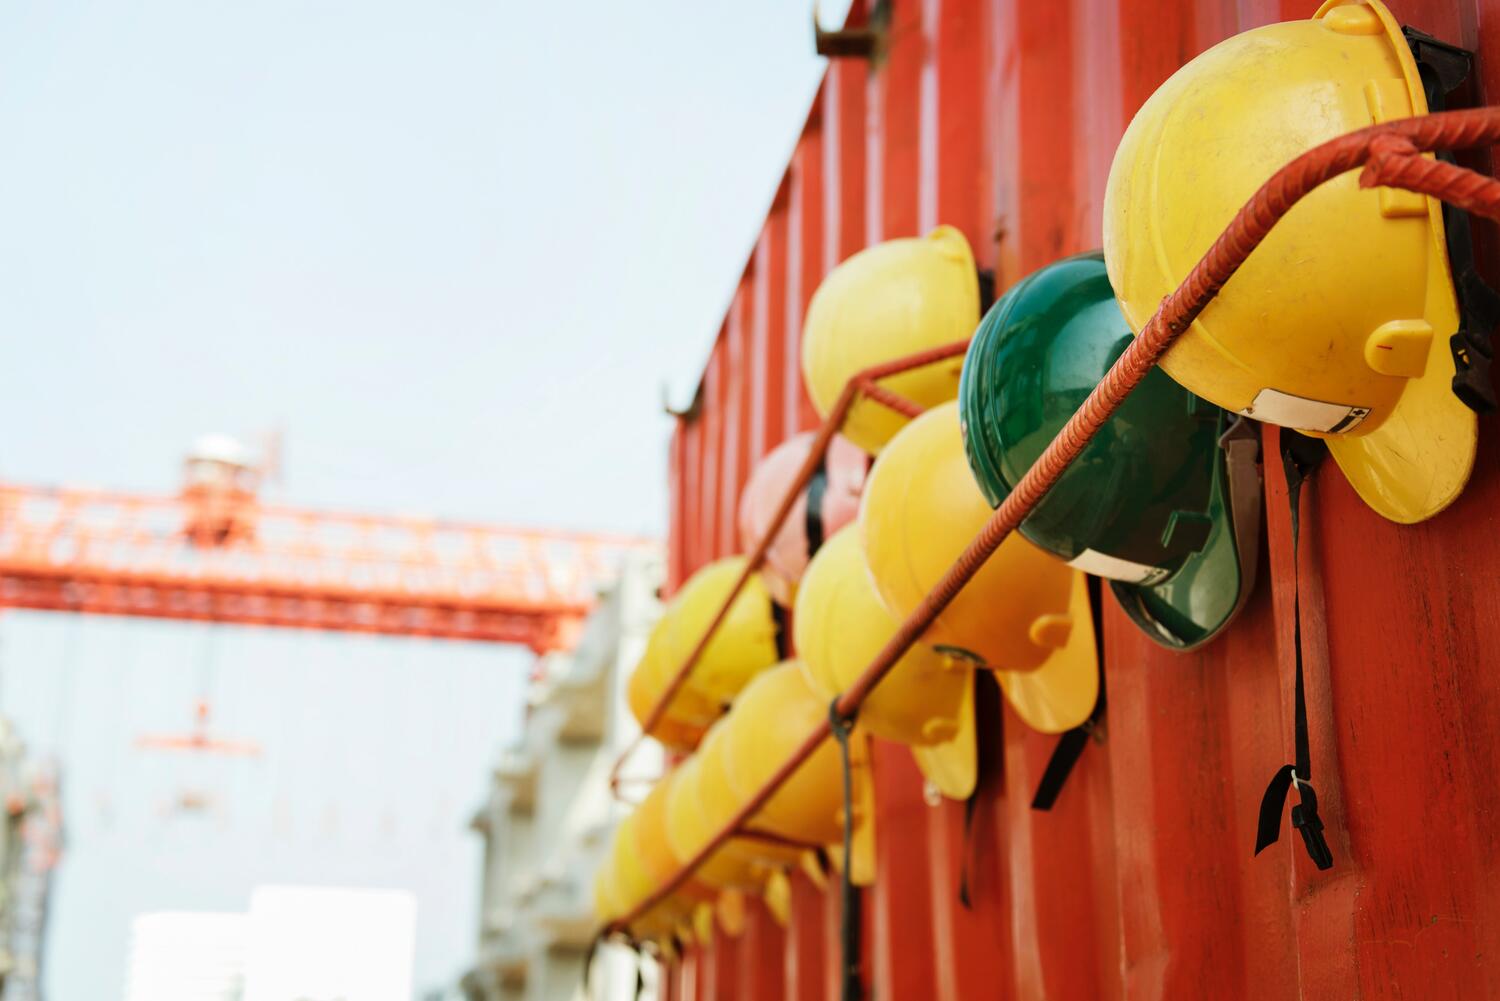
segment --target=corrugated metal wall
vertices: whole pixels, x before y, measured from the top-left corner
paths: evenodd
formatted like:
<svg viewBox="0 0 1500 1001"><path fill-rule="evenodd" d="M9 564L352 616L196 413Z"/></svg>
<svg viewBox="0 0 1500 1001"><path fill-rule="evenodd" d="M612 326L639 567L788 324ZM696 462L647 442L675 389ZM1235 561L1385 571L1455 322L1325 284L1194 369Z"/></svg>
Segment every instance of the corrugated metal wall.
<svg viewBox="0 0 1500 1001"><path fill-rule="evenodd" d="M991 725L986 779L969 846L973 910L955 897L964 845L961 806L925 804L918 775L903 749L885 745L877 753L879 880L866 899L867 970L877 998L1483 998L1500 994L1500 567L1497 421L1484 417L1478 472L1461 502L1425 526L1395 527L1366 509L1329 463L1314 488L1303 544L1303 600L1315 771L1337 867L1316 873L1294 835L1252 860L1256 803L1271 773L1289 758L1292 676L1290 531L1279 473L1268 474L1268 569L1253 601L1231 632L1200 653L1178 656L1154 646L1111 605L1106 611L1107 743L1089 748L1054 812L1033 813L1027 803L1053 743L1009 718ZM1269 21L1311 16L1315 4L1236 0L892 0L888 57L875 67L853 59L832 63L706 368L700 412L680 421L672 440L671 574L676 582L707 560L736 551L734 502L757 456L816 419L798 383L798 338L808 298L831 266L868 243L950 222L963 230L1001 287L1061 255L1098 246L1103 188L1115 146L1134 109L1179 65L1228 34ZM674 999L836 999L837 902L798 874L788 929L757 909L746 935L692 952L671 975ZM1480 92L1500 100L1500 5L1490 0L1392 0L1402 21L1480 52Z"/></svg>

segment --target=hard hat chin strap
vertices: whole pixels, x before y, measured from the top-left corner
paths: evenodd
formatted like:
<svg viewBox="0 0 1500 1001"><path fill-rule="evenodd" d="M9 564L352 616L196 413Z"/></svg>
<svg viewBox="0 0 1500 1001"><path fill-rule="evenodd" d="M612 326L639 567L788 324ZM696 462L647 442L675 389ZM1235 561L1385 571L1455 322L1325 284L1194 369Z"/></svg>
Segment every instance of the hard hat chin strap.
<svg viewBox="0 0 1500 1001"><path fill-rule="evenodd" d="M784 606L773 600L770 604L770 611L774 629L774 640L779 660L788 660L793 656L789 612Z"/></svg>
<svg viewBox="0 0 1500 1001"><path fill-rule="evenodd" d="M1224 622L1225 627L1234 620L1250 598L1257 579L1260 527L1264 492L1261 471L1261 439L1260 424L1249 418L1236 414L1217 442L1224 453L1228 506L1235 536L1237 561L1240 573L1240 590L1235 606Z"/></svg>
<svg viewBox="0 0 1500 1001"><path fill-rule="evenodd" d="M1324 442L1283 429L1280 434L1290 513L1293 559L1295 682L1294 728L1295 762L1279 769L1267 787L1260 806L1255 855L1279 839L1281 815L1291 786L1296 785L1301 802L1291 810L1292 825L1301 833L1308 855L1319 870L1327 870L1333 866L1333 857L1323 833L1324 826L1318 814L1316 793L1311 783L1310 739L1306 705L1300 608L1299 551L1301 486L1316 470L1328 451Z"/></svg>
<svg viewBox="0 0 1500 1001"><path fill-rule="evenodd" d="M804 525L809 559L817 553L825 540L825 528L822 508L828 485L827 452L825 451L815 471L809 480L805 492L805 518Z"/></svg>
<svg viewBox="0 0 1500 1001"><path fill-rule="evenodd" d="M986 792L992 773L991 762L1003 757L1003 715L1000 690L993 671L977 671L974 678L972 718L976 733L977 774L974 788L964 802L962 840L958 894L959 903L966 910L972 910L972 898L970 882L970 868L974 853L974 824L980 797Z"/></svg>
<svg viewBox="0 0 1500 1001"><path fill-rule="evenodd" d="M860 1001L863 997L862 968L862 902L860 894L853 881L853 798L849 743L852 733L857 710L846 715L839 708L840 697L835 697L829 707L830 730L840 750L843 790L843 858L841 888L841 1001Z"/></svg>
<svg viewBox="0 0 1500 1001"><path fill-rule="evenodd" d="M1101 723L1106 710L1105 660L1101 581L1097 577L1087 576L1087 584L1094 629L1096 661L1098 673L1098 696L1090 716L1080 725L1061 734L1036 788L1030 808L1039 811L1050 811L1091 738L1102 743L1104 738Z"/></svg>

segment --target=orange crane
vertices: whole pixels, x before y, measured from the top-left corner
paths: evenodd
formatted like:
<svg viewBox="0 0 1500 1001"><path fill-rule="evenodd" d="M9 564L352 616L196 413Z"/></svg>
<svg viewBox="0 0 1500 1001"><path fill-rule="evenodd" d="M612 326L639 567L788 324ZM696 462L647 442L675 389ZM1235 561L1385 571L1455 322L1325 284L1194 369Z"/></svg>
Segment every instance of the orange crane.
<svg viewBox="0 0 1500 1001"><path fill-rule="evenodd" d="M186 462L183 488L175 495L148 495L88 489L40 487L0 482L0 607L205 621L519 644L539 654L571 648L600 586L613 577L624 554L656 545L643 537L543 530L422 518L333 512L266 504L258 497L261 472L232 438L214 434L199 440Z"/></svg>
<svg viewBox="0 0 1500 1001"><path fill-rule="evenodd" d="M614 578L628 553L656 548L656 542L642 537L530 529L424 518L331 512L265 503L259 489L266 471L231 437L210 434L197 441L185 461L183 485L175 495L150 495L90 489L46 487L0 482L0 607L454 639L523 645L538 655L570 649L602 586ZM0 935L18 951L17 976L0 976L3 997L36 998L50 879L61 849L61 812L54 782L38 789L40 808L9 815L22 818L29 846L15 927ZM183 734L142 734L135 744L145 750L256 757L259 744L213 735L206 690L196 705L193 729ZM196 811L211 802L203 792L184 792L175 806Z"/></svg>

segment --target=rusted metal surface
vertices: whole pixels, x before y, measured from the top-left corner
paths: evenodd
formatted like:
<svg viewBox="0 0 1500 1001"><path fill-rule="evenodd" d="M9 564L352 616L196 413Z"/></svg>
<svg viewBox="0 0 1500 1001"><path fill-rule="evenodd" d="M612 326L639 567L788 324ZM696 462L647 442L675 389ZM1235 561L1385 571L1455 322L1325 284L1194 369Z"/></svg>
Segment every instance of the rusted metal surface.
<svg viewBox="0 0 1500 1001"><path fill-rule="evenodd" d="M1302 604L1316 773L1337 866L1318 874L1293 838L1251 859L1258 793L1288 753L1292 674L1290 541L1284 494L1277 475L1267 475L1268 579L1233 629L1200 653L1174 655L1151 644L1112 605L1106 608L1107 743L1089 748L1053 813L1036 815L1026 804L1052 744L1008 716L993 736L969 844L972 911L958 904L956 889L964 848L962 807L925 804L916 772L899 747L881 746L876 759L879 878L865 909L871 986L883 998L1483 997L1500 995L1500 898L1487 890L1497 857L1500 747L1500 605L1495 420L1483 419L1476 478L1455 507L1421 527L1396 527L1368 511L1331 465L1318 474L1304 526ZM673 580L734 549L733 501L754 458L814 420L795 386L800 313L822 273L866 242L947 222L961 227L1003 287L1056 256L1097 246L1103 185L1115 144L1134 109L1177 66L1222 37L1266 21L1311 15L1303 4L1147 2L1024 5L1014 0L894 0L885 61L833 63L705 375L703 414L673 438ZM817 984L803 969L812 955L833 966L828 898L798 876L778 987L739 994L728 941L698 951L672 973L677 997L805 997ZM1403 22L1479 51L1477 98L1500 95L1500 38L1472 0L1397 2L1391 5ZM747 319L762 338L731 350ZM831 974L817 997L836 997Z"/></svg>

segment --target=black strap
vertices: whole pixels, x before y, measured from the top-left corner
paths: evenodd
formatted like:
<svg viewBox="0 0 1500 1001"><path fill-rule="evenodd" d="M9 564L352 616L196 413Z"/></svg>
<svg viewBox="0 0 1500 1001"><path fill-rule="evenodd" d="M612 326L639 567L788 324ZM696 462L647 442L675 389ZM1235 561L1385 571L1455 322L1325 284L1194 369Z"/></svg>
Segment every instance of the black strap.
<svg viewBox="0 0 1500 1001"><path fill-rule="evenodd" d="M959 903L967 910L972 910L972 896L970 884L970 868L974 855L974 825L980 795L996 794L992 787L1003 775L1004 746L1002 696L994 672L986 670L977 670L973 680L973 705L977 775L974 788L964 805L958 896Z"/></svg>
<svg viewBox="0 0 1500 1001"><path fill-rule="evenodd" d="M585 952L582 967L582 978L583 990L586 997L591 997L592 966L598 950L604 939L604 933L600 932L592 938Z"/></svg>
<svg viewBox="0 0 1500 1001"><path fill-rule="evenodd" d="M1279 839L1281 817L1290 788L1295 784L1300 796L1300 804L1291 810L1292 825L1301 833L1309 856L1320 871L1332 868L1334 858L1323 834L1324 826L1318 814L1316 793L1311 783L1311 760L1304 677L1304 662L1300 616L1300 581L1299 552L1301 487L1317 469L1327 452L1325 442L1284 429L1280 431L1281 447L1290 511L1293 557L1295 685L1294 729L1295 763L1283 766L1274 775L1263 796L1260 808L1255 855Z"/></svg>
<svg viewBox="0 0 1500 1001"><path fill-rule="evenodd" d="M1493 357L1492 333L1500 324L1500 295L1483 278L1476 267L1469 213L1445 202L1442 207L1449 264L1459 308L1459 327L1449 340L1455 367L1451 390L1466 405L1480 414L1497 410L1497 400L1491 376ZM1409 26L1402 31L1419 71L1430 112L1446 111L1449 96L1470 79L1474 55L1468 50L1438 40ZM1456 164L1453 153L1444 150L1434 154L1437 159Z"/></svg>
<svg viewBox="0 0 1500 1001"><path fill-rule="evenodd" d="M854 724L854 716L841 713L838 707L839 698L830 702L829 717L831 730L840 750L842 772L844 821L843 830L843 859L841 889L841 1001L861 1001L864 995L861 975L862 959L862 930L861 897L852 880L853 857L853 801L849 743Z"/></svg>
<svg viewBox="0 0 1500 1001"><path fill-rule="evenodd" d="M1480 275L1475 264L1469 214L1444 202L1443 207L1448 252L1459 308L1459 327L1450 339L1450 349L1456 366L1451 389L1462 402L1477 413L1488 413L1498 408L1491 372L1493 357L1492 333L1500 323L1500 296Z"/></svg>
<svg viewBox="0 0 1500 1001"><path fill-rule="evenodd" d="M809 558L816 554L823 544L825 537L825 529L822 508L828 485L827 458L826 452L808 482L806 489L805 530Z"/></svg>
<svg viewBox="0 0 1500 1001"><path fill-rule="evenodd" d="M962 849L958 895L959 902L965 910L972 910L972 902L969 879L969 862L971 853L973 822L980 792L978 784L965 801L963 817Z"/></svg>
<svg viewBox="0 0 1500 1001"><path fill-rule="evenodd" d="M980 296L980 318L986 315L996 300L996 275L994 270L979 268L977 272L978 283Z"/></svg>
<svg viewBox="0 0 1500 1001"><path fill-rule="evenodd" d="M1080 725L1063 733L1059 738L1036 789L1031 805L1032 810L1048 811L1052 808L1063 787L1091 739L1102 739L1102 730L1099 725L1106 710L1105 665L1102 588L1100 578L1089 576L1087 581L1094 632L1098 675L1098 697L1090 716Z"/></svg>
<svg viewBox="0 0 1500 1001"><path fill-rule="evenodd" d="M790 610L775 601L770 601L771 614L775 631L774 640L779 660L786 660L791 659L793 655L791 630L789 620Z"/></svg>
<svg viewBox="0 0 1500 1001"><path fill-rule="evenodd" d="M1036 789L1031 805L1032 810L1050 811L1073 769L1090 740L1092 731L1092 719L1084 725L1067 731L1060 736Z"/></svg>

